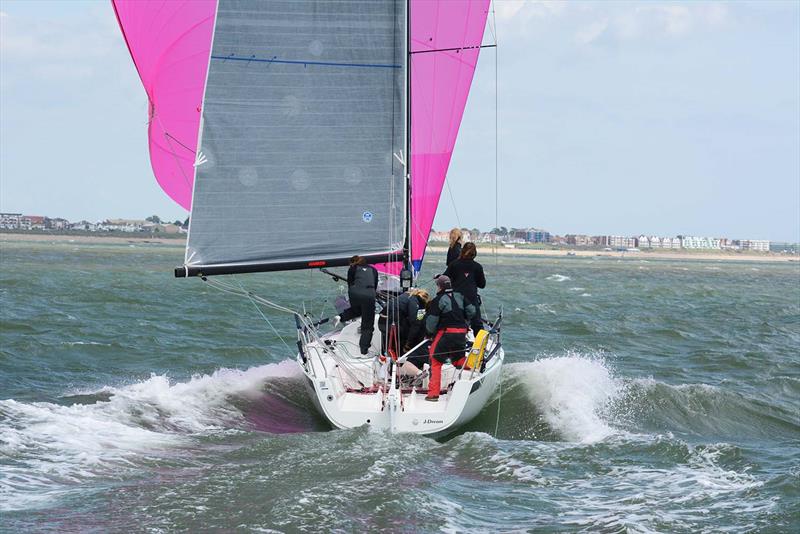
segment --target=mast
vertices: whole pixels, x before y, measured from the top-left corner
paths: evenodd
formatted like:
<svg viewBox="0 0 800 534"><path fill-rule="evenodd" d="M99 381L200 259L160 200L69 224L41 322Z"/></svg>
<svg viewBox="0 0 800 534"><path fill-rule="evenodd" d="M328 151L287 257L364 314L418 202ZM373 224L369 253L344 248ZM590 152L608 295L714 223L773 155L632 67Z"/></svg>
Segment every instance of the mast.
<svg viewBox="0 0 800 534"><path fill-rule="evenodd" d="M405 203L406 236L403 251L403 269L407 269L413 276L414 270L412 256L412 234L413 226L412 221L411 198L412 194L411 179L411 60L411 33L410 29L411 19L410 14L411 0L406 0L405 11L406 22L405 27L405 41L406 45L405 62L405 84L406 88L405 111L406 115L405 120L405 184L406 188Z"/></svg>

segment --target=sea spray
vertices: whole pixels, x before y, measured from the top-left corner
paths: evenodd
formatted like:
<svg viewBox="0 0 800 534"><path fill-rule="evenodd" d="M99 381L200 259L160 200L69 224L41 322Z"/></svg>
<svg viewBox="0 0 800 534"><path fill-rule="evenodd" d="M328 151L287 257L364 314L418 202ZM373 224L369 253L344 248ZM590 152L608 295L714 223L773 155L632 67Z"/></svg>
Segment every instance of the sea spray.
<svg viewBox="0 0 800 534"><path fill-rule="evenodd" d="M143 455L152 456L157 450L185 444L191 435L222 431L247 425L234 401L242 398L254 400L261 397L263 387L269 380L299 378L300 370L294 362L287 360L280 363L263 365L245 370L220 369L209 375L196 375L186 382L171 383L165 375L154 375L143 381L120 387L107 386L93 392L79 392L77 396L95 398L95 403L78 403L65 406L46 402L26 403L13 400L0 400L0 455L14 461L10 464L0 464L0 494L5 496L0 509L16 509L31 504L29 492L53 482L70 483L99 476L109 476L134 468L136 458Z"/></svg>
<svg viewBox="0 0 800 534"><path fill-rule="evenodd" d="M603 359L573 353L567 355L540 359L534 362L510 364L509 369L521 377L530 399L550 427L558 433L564 440L589 443L604 439L615 432L604 416L610 404L623 389L621 382L613 377Z"/></svg>

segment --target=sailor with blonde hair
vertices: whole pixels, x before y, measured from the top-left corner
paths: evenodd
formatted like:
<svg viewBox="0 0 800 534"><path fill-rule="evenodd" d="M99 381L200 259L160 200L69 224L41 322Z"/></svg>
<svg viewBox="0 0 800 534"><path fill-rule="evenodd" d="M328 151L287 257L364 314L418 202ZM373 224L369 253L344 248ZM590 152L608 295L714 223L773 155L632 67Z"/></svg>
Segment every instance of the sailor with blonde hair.
<svg viewBox="0 0 800 534"><path fill-rule="evenodd" d="M409 291L401 294L389 300L381 312L378 327L382 334L382 351L384 355L389 350L397 350L396 358L410 350L424 338L424 324L423 320L426 306L430 300L430 294L423 288L414 288ZM396 329L395 334L399 342L396 347L390 346L389 335L392 325ZM416 374L418 369L409 367L411 374Z"/></svg>
<svg viewBox="0 0 800 534"><path fill-rule="evenodd" d="M458 228L452 228L449 233L449 246L447 254L446 265L449 266L454 261L459 258L462 247L461 239L462 241L462 231Z"/></svg>

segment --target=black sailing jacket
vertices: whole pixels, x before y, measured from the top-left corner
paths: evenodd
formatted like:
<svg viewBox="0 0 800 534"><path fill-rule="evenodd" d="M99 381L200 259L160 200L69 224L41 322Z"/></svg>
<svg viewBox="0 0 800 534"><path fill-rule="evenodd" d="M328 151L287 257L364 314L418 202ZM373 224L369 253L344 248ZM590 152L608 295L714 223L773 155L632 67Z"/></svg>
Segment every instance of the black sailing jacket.
<svg viewBox="0 0 800 534"><path fill-rule="evenodd" d="M462 246L460 242L458 242L449 248L447 253L446 264L448 267L452 263L458 259L462 249Z"/></svg>
<svg viewBox="0 0 800 534"><path fill-rule="evenodd" d="M376 269L370 265L351 265L347 274L347 278L349 289L349 295L351 299L355 296L357 298L375 298L376 294L376 290L378 283L378 273Z"/></svg>
<svg viewBox="0 0 800 534"><path fill-rule="evenodd" d="M458 293L454 293L452 289L441 292L431 301L425 321L426 332L431 335L444 328L466 328L467 321L474 317L476 310L472 304L464 301L464 297Z"/></svg>
<svg viewBox="0 0 800 534"><path fill-rule="evenodd" d="M482 265L471 259L458 259L447 267L444 273L451 279L452 287L454 291L460 293L472 303L477 303L478 288L482 289L486 287L486 281Z"/></svg>

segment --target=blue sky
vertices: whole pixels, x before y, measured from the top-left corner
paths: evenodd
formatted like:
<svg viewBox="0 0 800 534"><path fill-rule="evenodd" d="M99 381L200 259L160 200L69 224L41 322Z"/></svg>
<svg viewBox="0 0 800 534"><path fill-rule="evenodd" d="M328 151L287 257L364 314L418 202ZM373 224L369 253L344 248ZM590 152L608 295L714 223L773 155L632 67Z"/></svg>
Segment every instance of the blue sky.
<svg viewBox="0 0 800 534"><path fill-rule="evenodd" d="M800 241L800 2L639 2L539 2L497 1L499 51L500 225L539 226L556 233L702 235ZM154 213L168 219L184 218L186 213L163 194L150 173L146 139L146 99L122 39L109 2L22 2L1 0L0 13L0 210L91 220L113 217L141 218ZM444 229L456 224L487 229L495 225L495 53L489 48L481 59L449 173L457 213L446 190L434 226Z"/></svg>

